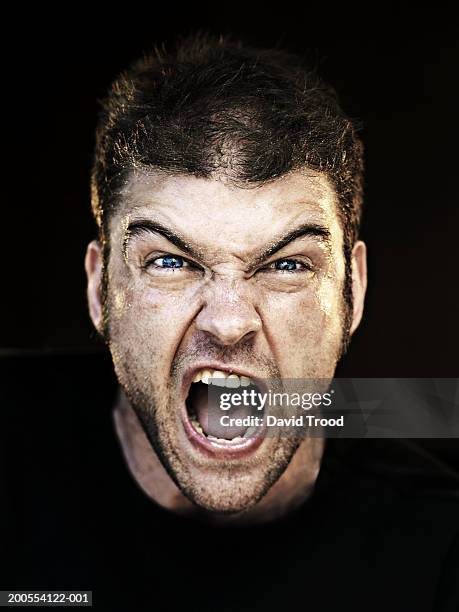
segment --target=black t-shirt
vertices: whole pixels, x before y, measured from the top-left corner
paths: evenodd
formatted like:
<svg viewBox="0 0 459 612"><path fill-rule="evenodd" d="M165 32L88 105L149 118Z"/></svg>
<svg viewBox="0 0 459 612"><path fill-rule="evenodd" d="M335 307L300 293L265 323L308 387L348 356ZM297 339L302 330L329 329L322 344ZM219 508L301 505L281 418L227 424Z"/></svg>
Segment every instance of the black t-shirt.
<svg viewBox="0 0 459 612"><path fill-rule="evenodd" d="M454 612L459 611L459 477L452 463L432 452L432 444L411 440L329 440L313 496L299 509L278 522L250 527L214 527L172 515L155 505L140 489L127 470L113 429L112 410L117 385L107 354L10 357L0 360L0 536L1 560L0 589L93 590L93 607L102 610L251 610L359 611Z"/></svg>

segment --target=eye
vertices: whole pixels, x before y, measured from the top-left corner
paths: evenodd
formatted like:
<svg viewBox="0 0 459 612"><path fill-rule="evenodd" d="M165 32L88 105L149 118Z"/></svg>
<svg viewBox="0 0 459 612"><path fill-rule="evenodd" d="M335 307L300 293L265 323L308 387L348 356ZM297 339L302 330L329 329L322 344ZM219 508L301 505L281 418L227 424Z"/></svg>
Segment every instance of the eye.
<svg viewBox="0 0 459 612"><path fill-rule="evenodd" d="M303 271L312 269L308 265L304 263L294 259L279 259L269 265L269 268L279 271L292 272Z"/></svg>
<svg viewBox="0 0 459 612"><path fill-rule="evenodd" d="M172 255L166 255L153 259L145 263L147 266L152 265L158 268L169 269L178 269L191 266L185 259L180 256Z"/></svg>

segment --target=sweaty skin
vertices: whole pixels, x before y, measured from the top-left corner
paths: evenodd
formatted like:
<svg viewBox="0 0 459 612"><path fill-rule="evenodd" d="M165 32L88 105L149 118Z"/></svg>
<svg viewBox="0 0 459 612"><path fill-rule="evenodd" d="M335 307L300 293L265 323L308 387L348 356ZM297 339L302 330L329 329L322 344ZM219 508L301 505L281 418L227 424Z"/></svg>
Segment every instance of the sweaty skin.
<svg viewBox="0 0 459 612"><path fill-rule="evenodd" d="M282 436L268 437L247 457L225 459L206 456L189 442L181 421L184 378L196 364L215 363L262 378L332 378L342 344L344 263L342 230L338 216L335 189L324 175L303 170L295 172L260 187L239 188L220 178L204 179L186 175L173 176L155 171L133 173L110 222L110 250L107 299L109 345L122 391L115 413L116 428L129 466L136 480L151 498L175 512L234 513L232 516L265 520L284 513L302 501L311 491L320 466L323 441L313 437L301 441ZM89 305L93 322L99 330L102 326L101 283L102 255L98 242L90 243L86 259ZM366 282L365 247L361 241L354 245L352 266L354 307L351 334L361 319ZM309 227L315 228L267 255L289 233ZM285 260L296 262L289 272L278 267ZM165 228L166 236L151 230L151 226ZM178 265L171 269L170 255ZM148 222L150 229L138 228Z"/></svg>

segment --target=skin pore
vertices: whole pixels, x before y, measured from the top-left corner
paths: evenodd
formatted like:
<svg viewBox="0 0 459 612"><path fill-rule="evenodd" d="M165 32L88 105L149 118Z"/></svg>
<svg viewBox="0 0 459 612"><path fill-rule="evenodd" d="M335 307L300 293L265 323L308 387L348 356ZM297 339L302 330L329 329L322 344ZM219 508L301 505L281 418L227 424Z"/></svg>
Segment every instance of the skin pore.
<svg viewBox="0 0 459 612"><path fill-rule="evenodd" d="M294 439L282 435L267 437L249 455L235 457L209 456L192 445L185 434L182 417L188 378L197 367L207 366L240 372L253 378L332 379L342 345L344 273L343 232L339 221L335 190L324 174L298 170L262 186L239 188L220 177L208 179L150 171L132 174L110 223L110 254L107 278L108 341L121 390L115 413L116 429L129 467L136 481L153 500L172 511L216 517L226 516L228 520L269 520L290 511L310 494L320 467L324 441L317 438ZM103 258L100 244L93 241L88 247L86 262L90 314L96 327L101 331L103 310L101 288ZM354 246L352 257L353 314L351 335L361 320L366 283L365 245L359 241Z"/></svg>

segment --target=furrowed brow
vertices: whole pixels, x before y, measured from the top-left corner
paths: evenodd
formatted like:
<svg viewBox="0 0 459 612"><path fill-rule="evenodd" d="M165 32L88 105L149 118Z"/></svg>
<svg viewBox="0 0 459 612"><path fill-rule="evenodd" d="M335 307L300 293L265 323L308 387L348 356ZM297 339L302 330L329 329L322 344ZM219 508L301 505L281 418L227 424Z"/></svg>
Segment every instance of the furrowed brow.
<svg viewBox="0 0 459 612"><path fill-rule="evenodd" d="M145 233L159 234L173 244L182 251L195 258L200 258L199 248L193 246L186 240L184 236L158 222L147 219L138 219L129 223L126 229L123 240L123 254L126 259L130 240Z"/></svg>
<svg viewBox="0 0 459 612"><path fill-rule="evenodd" d="M147 219L137 219L130 222L126 229L123 240L123 254L126 259L130 240L145 233L159 234L165 238L181 250L191 256L198 259L202 256L201 250L196 246L191 245L189 241L182 235L158 222ZM278 238L267 248L257 255L254 260L252 265L256 266L267 259L293 241L303 237L312 237L319 240L329 248L331 245L331 237L330 232L326 227L319 224L314 224L308 223L292 230L283 236Z"/></svg>
<svg viewBox="0 0 459 612"><path fill-rule="evenodd" d="M308 223L292 230L283 236L276 239L267 249L262 252L255 258L254 265L258 265L286 246L290 243L300 238L307 237L311 237L317 239L324 244L329 250L331 246L331 235L329 230L324 226L317 224L312 224Z"/></svg>

